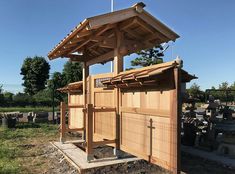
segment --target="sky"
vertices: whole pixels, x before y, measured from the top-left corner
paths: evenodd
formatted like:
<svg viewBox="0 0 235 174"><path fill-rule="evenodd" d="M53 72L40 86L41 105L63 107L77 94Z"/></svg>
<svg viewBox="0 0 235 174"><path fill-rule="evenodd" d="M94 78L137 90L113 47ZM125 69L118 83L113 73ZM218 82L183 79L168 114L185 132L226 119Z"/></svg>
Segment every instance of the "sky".
<svg viewBox="0 0 235 174"><path fill-rule="evenodd" d="M145 9L158 19L176 32L181 37L173 43L169 43L170 47L165 54L164 61L170 61L174 59L179 55L184 62L184 69L190 73L196 75L199 79L193 81L200 85L202 89L206 89L212 86L217 86L222 82L226 81L231 84L235 81L235 0L177 0L142 0L146 5ZM61 71L67 59L58 59L51 61L47 58L47 53L79 23L86 18L110 12L110 0L32 0L0 0L0 84L3 84L3 88L8 91L15 92L21 91L22 77L19 72L25 57L42 56L46 57L51 66L50 74L56 71ZM132 0L114 0L114 10L127 8L140 1ZM91 74L106 72L110 71L110 64L91 67ZM125 67L129 67L131 58L125 58Z"/></svg>

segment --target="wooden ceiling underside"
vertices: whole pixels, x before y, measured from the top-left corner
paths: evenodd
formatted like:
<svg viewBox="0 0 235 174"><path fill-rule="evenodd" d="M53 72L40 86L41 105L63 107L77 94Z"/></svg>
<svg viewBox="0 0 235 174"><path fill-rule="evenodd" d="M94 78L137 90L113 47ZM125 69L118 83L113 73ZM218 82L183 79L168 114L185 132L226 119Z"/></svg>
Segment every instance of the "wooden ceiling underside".
<svg viewBox="0 0 235 174"><path fill-rule="evenodd" d="M66 37L51 51L49 52L48 56L51 60L60 57L64 57L69 58L73 61L82 61L91 62L88 64L100 63L108 61L112 59L114 54L114 48L116 48L117 40L116 32L117 30L121 33L122 37L122 42L118 52L124 56L144 49L151 48L162 43L177 39L179 36L163 24L141 8L142 7L134 6L133 7L115 12L86 19L85 21L78 26ZM96 62L96 60L100 60L102 62Z"/></svg>

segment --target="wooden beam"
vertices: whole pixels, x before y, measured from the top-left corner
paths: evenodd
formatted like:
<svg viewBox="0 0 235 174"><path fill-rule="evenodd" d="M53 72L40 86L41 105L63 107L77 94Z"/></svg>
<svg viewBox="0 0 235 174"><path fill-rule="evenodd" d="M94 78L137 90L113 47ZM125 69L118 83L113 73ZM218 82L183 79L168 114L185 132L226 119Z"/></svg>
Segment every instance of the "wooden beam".
<svg viewBox="0 0 235 174"><path fill-rule="evenodd" d="M170 113L169 112L171 111L165 110L161 110L153 109L145 108L129 107L121 107L121 112L128 113L140 114L147 115L162 117L166 117L168 118L170 117Z"/></svg>
<svg viewBox="0 0 235 174"><path fill-rule="evenodd" d="M113 50L116 46L116 39L114 38L107 38L103 40L98 46L108 48L112 48Z"/></svg>
<svg viewBox="0 0 235 174"><path fill-rule="evenodd" d="M116 112L116 108L108 107L95 107L93 110L93 112Z"/></svg>
<svg viewBox="0 0 235 174"><path fill-rule="evenodd" d="M72 104L69 103L68 106L68 108L84 108L84 105Z"/></svg>
<svg viewBox="0 0 235 174"><path fill-rule="evenodd" d="M114 55L114 51L111 51L105 54L92 59L87 62L87 66L94 65L92 64L100 63L113 59Z"/></svg>
<svg viewBox="0 0 235 174"><path fill-rule="evenodd" d="M136 23L137 22L137 18L135 17L130 19L129 19L123 22L119 25L120 30L124 30L128 28L132 25Z"/></svg>
<svg viewBox="0 0 235 174"><path fill-rule="evenodd" d="M150 24L153 28L161 33L169 39L163 42L165 42L171 40L175 41L179 36L174 32L166 26L156 19L151 15L149 13L145 12L146 13L140 13L138 16L144 21L148 24Z"/></svg>
<svg viewBox="0 0 235 174"><path fill-rule="evenodd" d="M138 24L145 30L153 34L155 32L153 28L150 26L152 24L148 24L146 23L142 20L138 18L137 17L137 22L136 20L137 24Z"/></svg>
<svg viewBox="0 0 235 174"><path fill-rule="evenodd" d="M71 54L77 51L82 47L91 41L92 38L90 38L86 40L82 43L72 50L67 53Z"/></svg>
<svg viewBox="0 0 235 174"><path fill-rule="evenodd" d="M97 141L93 142L93 147L97 146L101 146L109 144L113 144L116 143L116 140L106 140L102 141Z"/></svg>
<svg viewBox="0 0 235 174"><path fill-rule="evenodd" d="M137 15L136 11L132 8L128 8L128 9L121 10L110 13L104 14L105 15L101 15L94 17L88 18L90 29L94 29L104 25L109 24L115 23L137 16Z"/></svg>
<svg viewBox="0 0 235 174"><path fill-rule="evenodd" d="M68 58L73 62L80 62L85 60L85 57L82 55L77 55L69 54L64 56L67 58Z"/></svg>
<svg viewBox="0 0 235 174"><path fill-rule="evenodd" d="M140 35L136 32L128 28L127 27L124 31L126 32L136 39L140 41L144 38L140 36L138 36Z"/></svg>

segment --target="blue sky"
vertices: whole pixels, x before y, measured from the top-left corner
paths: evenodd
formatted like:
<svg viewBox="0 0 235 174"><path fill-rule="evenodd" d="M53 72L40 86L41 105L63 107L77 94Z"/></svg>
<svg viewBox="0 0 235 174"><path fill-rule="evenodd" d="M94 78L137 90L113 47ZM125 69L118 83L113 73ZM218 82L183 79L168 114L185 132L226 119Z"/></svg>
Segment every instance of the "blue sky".
<svg viewBox="0 0 235 174"><path fill-rule="evenodd" d="M171 28L181 36L167 52L164 61L169 61L173 59L178 55L184 60L184 69L200 78L194 81L200 85L203 90L212 86L216 86L223 81L228 81L231 85L235 80L235 4L235 0L229 0L224 1L220 0L199 0L195 1L183 0L142 0L147 6L144 8L153 15ZM5 90L15 91L14 89L19 90L21 82L20 69L24 59L28 56L46 56L49 51L65 36L69 33L71 29L86 18L100 14L110 12L110 0L39 0L0 0L0 58L1 62L0 71L0 84L4 84ZM115 4L114 9L116 10L129 7L139 1L131 0L114 0ZM51 72L57 71L61 71L65 60L63 59L50 60ZM109 65L105 65L103 68L95 67L92 68L92 73L96 73L109 70ZM129 59L128 57L125 62L127 67ZM172 48L173 56L170 53Z"/></svg>

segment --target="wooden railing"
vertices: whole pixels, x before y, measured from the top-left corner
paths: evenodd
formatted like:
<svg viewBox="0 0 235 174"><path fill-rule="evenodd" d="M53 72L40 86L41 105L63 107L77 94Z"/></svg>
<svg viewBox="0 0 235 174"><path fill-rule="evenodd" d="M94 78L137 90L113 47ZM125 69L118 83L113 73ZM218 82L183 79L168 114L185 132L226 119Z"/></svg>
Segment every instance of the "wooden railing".
<svg viewBox="0 0 235 174"><path fill-rule="evenodd" d="M66 125L66 108L67 110L66 104L65 102L61 102L60 107L60 140L61 142L65 142L65 133L67 132L71 132L84 131L85 129L85 127L79 128L70 128L70 127ZM81 105L68 104L68 108L85 108L83 107L85 106ZM83 119L85 119L84 117Z"/></svg>

